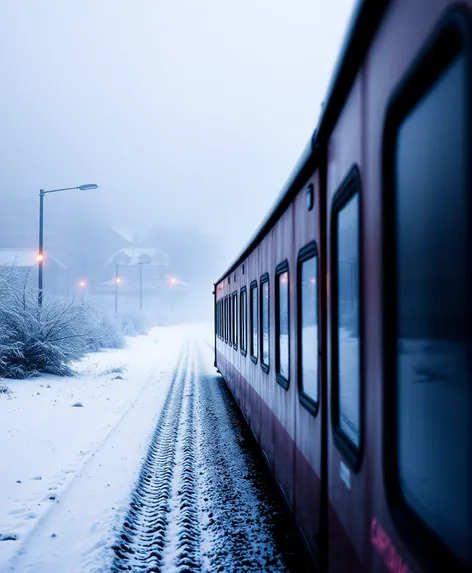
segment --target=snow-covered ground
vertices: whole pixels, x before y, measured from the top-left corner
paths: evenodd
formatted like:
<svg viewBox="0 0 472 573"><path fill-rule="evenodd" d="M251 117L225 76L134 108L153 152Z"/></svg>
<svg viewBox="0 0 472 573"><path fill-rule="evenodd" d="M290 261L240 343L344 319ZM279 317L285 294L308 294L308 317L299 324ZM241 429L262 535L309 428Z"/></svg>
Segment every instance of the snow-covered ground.
<svg viewBox="0 0 472 573"><path fill-rule="evenodd" d="M189 571L288 571L286 554L293 559L295 542L273 495L258 470L233 403L213 367L213 324L196 327L184 326L152 329L149 335L130 339L126 349L93 354L76 365L79 375L73 378L44 377L32 380L8 382L12 395L0 394L2 413L0 421L0 572L93 573L128 570ZM276 548L281 523L284 549Z"/></svg>
<svg viewBox="0 0 472 573"><path fill-rule="evenodd" d="M154 328L149 335L129 339L128 348L93 354L76 365L79 375L73 378L42 377L25 381L7 381L12 394L0 395L2 414L0 421L0 458L2 462L0 479L0 571L52 571L51 564L41 566L41 554L53 555L58 564L69 558L76 560L80 553L85 560L76 568L87 571L87 557L104 541L108 524L120 519L115 514L135 481L148 439L167 392L186 329L180 328ZM69 560L64 569L59 565L54 571L73 571ZM29 552L22 556L24 546Z"/></svg>

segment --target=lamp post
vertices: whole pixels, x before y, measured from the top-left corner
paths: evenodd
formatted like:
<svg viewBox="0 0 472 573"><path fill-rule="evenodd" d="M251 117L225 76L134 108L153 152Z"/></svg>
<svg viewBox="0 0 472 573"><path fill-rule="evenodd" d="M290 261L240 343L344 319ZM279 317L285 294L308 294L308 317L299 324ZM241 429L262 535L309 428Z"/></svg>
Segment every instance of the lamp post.
<svg viewBox="0 0 472 573"><path fill-rule="evenodd" d="M119 275L118 276L118 271L119 265L116 265L115 270L115 313L118 313L118 286L121 281L121 279Z"/></svg>
<svg viewBox="0 0 472 573"><path fill-rule="evenodd" d="M43 266L44 262L43 241L43 205L44 197L46 194L72 190L78 190L83 191L97 189L99 185L93 184L85 184L80 186L48 190L40 189L39 195L40 199L39 214L39 246L37 258L38 264L38 306L41 307L43 298Z"/></svg>
<svg viewBox="0 0 472 573"><path fill-rule="evenodd" d="M143 308L143 278L142 265L151 263L149 262L151 261L143 261L138 263L139 268L140 270L139 274L140 292L140 312L142 312Z"/></svg>

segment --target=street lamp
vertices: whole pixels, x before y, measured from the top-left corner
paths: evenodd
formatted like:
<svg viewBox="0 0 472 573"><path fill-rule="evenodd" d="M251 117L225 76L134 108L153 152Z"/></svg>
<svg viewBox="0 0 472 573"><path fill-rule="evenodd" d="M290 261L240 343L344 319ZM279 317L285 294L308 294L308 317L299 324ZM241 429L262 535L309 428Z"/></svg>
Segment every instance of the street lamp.
<svg viewBox="0 0 472 573"><path fill-rule="evenodd" d="M115 270L115 313L118 313L118 285L122 282L122 278L118 275L118 271L119 265L116 265Z"/></svg>
<svg viewBox="0 0 472 573"><path fill-rule="evenodd" d="M93 184L85 184L80 186L48 190L40 189L39 195L40 199L39 220L39 246L37 258L38 264L38 306L42 307L43 291L43 266L44 262L43 241L43 201L46 194L72 190L77 190L84 191L97 189L99 185Z"/></svg>
<svg viewBox="0 0 472 573"><path fill-rule="evenodd" d="M140 282L139 280L140 286L140 312L142 312L143 308L143 280L142 265L151 263L149 262L151 261L143 261L138 263L138 264L140 271L139 276Z"/></svg>

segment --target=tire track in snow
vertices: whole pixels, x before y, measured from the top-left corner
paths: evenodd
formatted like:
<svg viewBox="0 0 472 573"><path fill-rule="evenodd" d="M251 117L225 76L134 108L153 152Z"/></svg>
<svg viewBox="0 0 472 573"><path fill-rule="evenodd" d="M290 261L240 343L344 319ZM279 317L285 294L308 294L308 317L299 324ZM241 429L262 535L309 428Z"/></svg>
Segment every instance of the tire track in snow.
<svg viewBox="0 0 472 573"><path fill-rule="evenodd" d="M180 426L181 431L178 438L171 510L169 514L168 543L165 550L162 570L175 571L183 573L195 573L201 571L200 548L201 541L198 508L196 467L196 432L194 411L195 405L195 395L196 373L195 363L191 362L188 372L182 408L182 420Z"/></svg>
<svg viewBox="0 0 472 573"><path fill-rule="evenodd" d="M154 433L134 491L131 497L130 508L123 524L121 535L114 547L115 555L111 570L114 573L125 571L160 572L162 568L170 508L170 499L183 397L184 388L189 366L189 350L187 344L176 371Z"/></svg>
<svg viewBox="0 0 472 573"><path fill-rule="evenodd" d="M186 347L185 355L178 366L140 474L122 530L119 542L114 546L115 556L112 571L132 571L159 572L167 569L188 573L195 573L201 570L199 553L200 541L200 531L196 490L196 451L194 409L195 366L192 362L192 352Z"/></svg>

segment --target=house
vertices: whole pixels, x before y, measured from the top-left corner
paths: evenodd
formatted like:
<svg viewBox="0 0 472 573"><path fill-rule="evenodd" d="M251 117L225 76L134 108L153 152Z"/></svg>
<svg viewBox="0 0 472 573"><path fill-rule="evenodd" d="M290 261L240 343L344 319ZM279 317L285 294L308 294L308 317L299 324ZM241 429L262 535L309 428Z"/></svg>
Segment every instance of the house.
<svg viewBox="0 0 472 573"><path fill-rule="evenodd" d="M37 249L10 249L0 248L0 268L15 272L23 279L32 285L37 285L38 275ZM67 266L54 257L45 253L43 265L43 285L45 293L54 294L65 294L67 290L68 270Z"/></svg>
<svg viewBox="0 0 472 573"><path fill-rule="evenodd" d="M130 248L126 247L117 251L110 257L106 263L107 274L112 277L111 284L115 284L117 278L122 284L121 290L127 291L140 289L147 290L154 290L162 288L169 265L169 257L159 249L140 247L135 246Z"/></svg>

